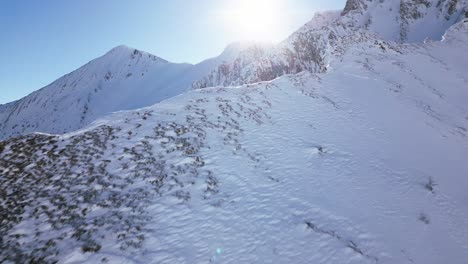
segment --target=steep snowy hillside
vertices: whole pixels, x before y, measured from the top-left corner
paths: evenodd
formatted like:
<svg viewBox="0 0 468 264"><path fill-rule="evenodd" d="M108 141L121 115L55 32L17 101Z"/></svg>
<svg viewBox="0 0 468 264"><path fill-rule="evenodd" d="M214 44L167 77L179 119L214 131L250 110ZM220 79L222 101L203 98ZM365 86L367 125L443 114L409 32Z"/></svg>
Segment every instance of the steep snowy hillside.
<svg viewBox="0 0 468 264"><path fill-rule="evenodd" d="M318 13L312 20L283 42L275 46L266 47L255 45L243 52L231 63L224 63L208 75L193 84L193 88L199 88L215 86L230 86L271 80L285 74L297 73L306 70L317 73L325 72L333 57L331 52L340 52L347 48L339 39L348 35L355 31L372 32L379 35L383 40L403 43L410 42L422 42L426 39L439 40L447 29L457 22L468 16L468 0L380 0L348 0L343 11Z"/></svg>
<svg viewBox="0 0 468 264"><path fill-rule="evenodd" d="M398 44L377 39L375 35L360 30L337 38L341 48L330 50L326 74L305 72L284 76L275 80L232 88L220 87L193 90L145 109L117 113L95 122L89 128L63 135L32 134L0 142L0 262L9 263L182 263L430 263L464 264L468 258L468 139L468 19L452 26L442 41L413 44Z"/></svg>
<svg viewBox="0 0 468 264"><path fill-rule="evenodd" d="M204 61L196 65L170 63L151 54L124 46L116 47L102 57L94 60L77 70L57 80L48 86L20 100L4 105L0 105L0 139L3 139L32 132L63 133L73 131L83 127L91 122L112 112L123 110L131 110L145 107L182 93L191 87L192 82L206 75L220 64L224 62L230 62L243 48L233 45L218 57Z"/></svg>

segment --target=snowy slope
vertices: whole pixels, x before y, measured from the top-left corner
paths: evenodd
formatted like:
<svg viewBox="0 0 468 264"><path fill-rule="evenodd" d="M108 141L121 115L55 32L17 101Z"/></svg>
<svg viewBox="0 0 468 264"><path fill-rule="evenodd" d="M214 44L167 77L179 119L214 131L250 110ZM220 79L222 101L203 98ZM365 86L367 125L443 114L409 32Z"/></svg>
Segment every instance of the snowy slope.
<svg viewBox="0 0 468 264"><path fill-rule="evenodd" d="M218 57L206 60L196 65L171 63L148 53L124 46L118 46L103 56L94 60L75 71L55 81L48 86L31 94L20 100L4 105L0 105L0 140L15 136L33 132L60 133L69 132L81 128L99 118L116 111L137 109L148 106L179 94L185 91L191 87L192 82L206 75L220 64L231 60L243 48L239 47L231 47Z"/></svg>
<svg viewBox="0 0 468 264"><path fill-rule="evenodd" d="M390 263L443 263L464 264L468 258L468 164L465 159L468 155L468 20L451 27L442 41L414 44L397 44L377 39L375 35L361 31L339 37L341 45L329 51L330 57L327 73L302 73L283 76L272 81L233 87L219 87L193 90L138 111L120 112L95 122L86 129L63 135L32 134L0 143L0 218L0 262L24 263L28 261L70 263Z"/></svg>

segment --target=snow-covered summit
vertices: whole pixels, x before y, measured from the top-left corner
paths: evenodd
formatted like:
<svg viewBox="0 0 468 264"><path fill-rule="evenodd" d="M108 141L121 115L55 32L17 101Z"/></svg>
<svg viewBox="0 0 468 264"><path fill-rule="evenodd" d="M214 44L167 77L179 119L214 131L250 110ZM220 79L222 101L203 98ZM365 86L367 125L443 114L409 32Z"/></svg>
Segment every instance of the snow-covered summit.
<svg viewBox="0 0 468 264"><path fill-rule="evenodd" d="M131 59L147 57L154 61L157 61L161 63L169 63L168 61L158 57L154 55L147 52L143 51L124 45L120 45L115 47L105 54L103 57L110 57L114 58L123 57L130 57Z"/></svg>
<svg viewBox="0 0 468 264"><path fill-rule="evenodd" d="M35 92L20 100L5 105L0 111L0 139L29 132L38 131L52 133L61 133L78 129L99 117L117 110L133 109L158 102L162 97L166 98L181 92L183 90L154 92L158 84L166 86L166 82L157 80L167 80L171 77L186 70L190 65L170 63L151 54L124 46L118 46L99 58L91 61L77 70L60 78L49 85ZM148 95L154 96L150 99Z"/></svg>

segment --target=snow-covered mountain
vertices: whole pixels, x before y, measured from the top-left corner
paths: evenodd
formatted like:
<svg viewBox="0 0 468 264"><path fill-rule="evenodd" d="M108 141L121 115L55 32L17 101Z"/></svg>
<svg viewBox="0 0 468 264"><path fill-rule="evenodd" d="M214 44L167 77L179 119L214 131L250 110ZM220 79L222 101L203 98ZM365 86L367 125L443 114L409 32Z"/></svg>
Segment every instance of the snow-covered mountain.
<svg viewBox="0 0 468 264"><path fill-rule="evenodd" d="M63 133L76 130L87 125L98 118L116 111L137 109L148 106L179 94L185 91L191 87L192 82L206 75L220 64L232 60L243 47L238 45L231 45L219 56L202 62L196 65L172 63L142 51L124 46L119 46L113 49L103 56L92 61L75 71L55 81L51 84L17 101L4 105L0 105L0 139L11 137L33 132L56 133Z"/></svg>
<svg viewBox="0 0 468 264"><path fill-rule="evenodd" d="M275 46L252 45L249 49L242 51L236 59L231 62L224 63L208 75L193 84L193 88L200 88L220 85L225 86L231 86L262 81L268 81L283 75L297 73L305 70L318 73L327 71L327 66L332 58L329 52L340 52L346 48L337 39L348 36L349 31L361 31L372 32L379 35L382 40L395 41L403 43L414 42L422 42L427 39L440 40L445 31L452 25L468 16L468 0L462 0L378 0L348 0L343 11L333 11L316 14L313 19L283 42Z"/></svg>
<svg viewBox="0 0 468 264"><path fill-rule="evenodd" d="M344 10L318 13L310 21L284 41L276 45L257 43L233 43L220 56L195 65L170 63L145 52L123 46L116 47L104 56L93 61L74 72L59 79L50 85L18 101L0 107L0 140L32 132L63 133L79 129L99 118L116 111L137 109L148 106L179 94L191 88L202 88L216 86L234 86L263 81L269 81L286 74L295 74L305 70L316 73L326 72L334 53L341 53L345 48L340 38L345 37L352 31L376 32L384 41L411 42L421 42L427 39L439 40L448 27L468 16L468 0L379 1L365 0L348 0Z"/></svg>
<svg viewBox="0 0 468 264"><path fill-rule="evenodd" d="M143 109L115 113L99 119L86 128L62 135L30 134L0 142L0 263L13 263L380 263L443 263L464 264L468 258L468 162L468 19L462 19L447 28L441 40L411 43L393 41L363 27L349 26L348 18L335 12L318 27L309 23L278 46L299 43L293 64L310 70L284 75L271 81L257 82L246 73L244 82L256 82L233 87L218 86L191 90ZM242 44L233 44L225 51L234 60L244 58L246 63L239 63L246 71L253 69L253 64L266 65L265 54L281 61L275 47L252 44L246 49ZM246 55L259 53L256 61Z"/></svg>

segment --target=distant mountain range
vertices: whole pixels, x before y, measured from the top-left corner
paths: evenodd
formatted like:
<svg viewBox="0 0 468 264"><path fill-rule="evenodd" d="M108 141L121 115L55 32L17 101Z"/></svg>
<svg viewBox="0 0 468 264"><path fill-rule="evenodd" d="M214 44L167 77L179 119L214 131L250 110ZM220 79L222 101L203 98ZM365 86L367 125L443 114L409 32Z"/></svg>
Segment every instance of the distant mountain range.
<svg viewBox="0 0 468 264"><path fill-rule="evenodd" d="M49 85L15 102L0 106L0 139L5 139L11 137L33 132L56 133L65 133L79 129L89 124L98 118L117 111L137 109L148 106L187 91L194 81L208 74L212 69L225 62L232 60L236 55L238 45L232 45L222 54L215 58L204 61L196 65L171 63L165 60L145 52L125 46L119 46L113 49L103 56L92 61L75 71L60 78Z"/></svg>

